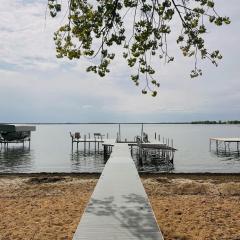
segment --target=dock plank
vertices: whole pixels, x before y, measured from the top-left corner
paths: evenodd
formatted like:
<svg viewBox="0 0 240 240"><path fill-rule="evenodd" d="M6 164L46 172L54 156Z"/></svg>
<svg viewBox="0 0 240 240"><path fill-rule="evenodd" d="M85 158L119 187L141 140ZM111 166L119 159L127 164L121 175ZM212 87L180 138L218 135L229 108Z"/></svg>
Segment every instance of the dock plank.
<svg viewBox="0 0 240 240"><path fill-rule="evenodd" d="M162 240L163 238L160 230L158 226L153 212L146 193L140 179L134 163L131 157L129 148L127 144L122 144L116 143L114 147L111 156L108 161L96 186L91 198L87 206L72 240L114 240L112 239L121 240L137 240L141 239L148 240Z"/></svg>

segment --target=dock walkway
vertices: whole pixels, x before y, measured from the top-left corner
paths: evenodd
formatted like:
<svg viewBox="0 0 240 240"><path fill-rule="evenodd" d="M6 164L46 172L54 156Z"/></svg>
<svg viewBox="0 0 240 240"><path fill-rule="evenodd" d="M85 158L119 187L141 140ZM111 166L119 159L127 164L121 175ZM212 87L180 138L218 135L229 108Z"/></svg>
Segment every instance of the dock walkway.
<svg viewBox="0 0 240 240"><path fill-rule="evenodd" d="M147 196L130 153L129 146L123 143L115 143L112 153L102 173L80 222L72 240L156 240L163 240L161 232L158 226L153 212Z"/></svg>

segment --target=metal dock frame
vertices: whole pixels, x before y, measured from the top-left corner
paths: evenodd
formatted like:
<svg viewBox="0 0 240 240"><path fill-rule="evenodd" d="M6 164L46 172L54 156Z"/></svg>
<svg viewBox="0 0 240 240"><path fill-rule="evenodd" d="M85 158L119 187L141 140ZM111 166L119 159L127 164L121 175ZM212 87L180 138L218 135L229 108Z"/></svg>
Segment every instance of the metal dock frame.
<svg viewBox="0 0 240 240"><path fill-rule="evenodd" d="M239 156L240 154L240 146L239 148L240 143L240 139L239 137L231 138L215 137L213 139L213 137L209 139L209 151L213 150L212 149L212 141L215 141L216 149L216 153L218 154L220 150L222 144L224 147L224 151L222 152L226 153L224 154L231 153L230 146L231 143L235 143L236 149L235 153L236 152ZM228 152L227 150L228 148Z"/></svg>

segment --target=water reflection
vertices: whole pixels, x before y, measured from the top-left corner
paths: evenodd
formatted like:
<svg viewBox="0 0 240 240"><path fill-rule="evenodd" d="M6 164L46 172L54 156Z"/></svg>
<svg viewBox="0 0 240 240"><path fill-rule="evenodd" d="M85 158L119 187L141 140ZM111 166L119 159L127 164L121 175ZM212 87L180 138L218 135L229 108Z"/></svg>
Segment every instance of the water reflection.
<svg viewBox="0 0 240 240"><path fill-rule="evenodd" d="M102 172L106 162L104 159L103 151L94 151L90 150L92 151L77 151L73 152L70 154L71 162L71 167L73 172Z"/></svg>
<svg viewBox="0 0 240 240"><path fill-rule="evenodd" d="M32 156L33 152L31 151L29 147L19 146L12 146L7 148L5 147L1 147L0 152L0 172L8 173L13 172L23 172L21 171L27 172L31 170L33 165Z"/></svg>
<svg viewBox="0 0 240 240"><path fill-rule="evenodd" d="M240 163L240 152L236 151L228 152L223 151L219 150L221 151L217 150L219 151L215 151L210 154L217 156L218 157L220 161L225 162L229 164Z"/></svg>

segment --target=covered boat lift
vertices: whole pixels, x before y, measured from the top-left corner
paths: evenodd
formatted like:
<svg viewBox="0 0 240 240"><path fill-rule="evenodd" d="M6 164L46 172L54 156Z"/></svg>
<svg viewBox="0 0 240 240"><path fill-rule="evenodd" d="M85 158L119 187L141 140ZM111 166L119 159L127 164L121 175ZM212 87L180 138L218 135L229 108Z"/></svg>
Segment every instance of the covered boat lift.
<svg viewBox="0 0 240 240"><path fill-rule="evenodd" d="M36 130L36 126L24 125L3 124L0 124L0 139L1 147L3 143L4 145L4 147L8 148L8 144L11 143L22 143L24 147L24 143L26 142L29 142L29 147L30 149L31 133L31 132Z"/></svg>

